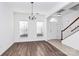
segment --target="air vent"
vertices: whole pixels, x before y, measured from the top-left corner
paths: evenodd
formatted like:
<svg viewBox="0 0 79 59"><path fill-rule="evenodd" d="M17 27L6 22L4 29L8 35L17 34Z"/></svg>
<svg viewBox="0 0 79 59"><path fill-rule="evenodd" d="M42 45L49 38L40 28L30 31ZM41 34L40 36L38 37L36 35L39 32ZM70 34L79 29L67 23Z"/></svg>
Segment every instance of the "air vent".
<svg viewBox="0 0 79 59"><path fill-rule="evenodd" d="M79 4L76 5L70 8L72 10L79 10Z"/></svg>

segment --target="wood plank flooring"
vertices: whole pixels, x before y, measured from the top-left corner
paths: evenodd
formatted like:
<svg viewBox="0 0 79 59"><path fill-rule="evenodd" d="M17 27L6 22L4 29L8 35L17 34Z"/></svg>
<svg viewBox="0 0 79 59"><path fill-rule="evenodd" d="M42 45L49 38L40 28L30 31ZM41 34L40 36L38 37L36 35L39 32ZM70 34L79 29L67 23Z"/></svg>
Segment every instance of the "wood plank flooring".
<svg viewBox="0 0 79 59"><path fill-rule="evenodd" d="M37 41L33 42L21 42L15 43L6 51L1 55L3 56L66 56L66 55L55 47L48 43L49 42L43 41Z"/></svg>

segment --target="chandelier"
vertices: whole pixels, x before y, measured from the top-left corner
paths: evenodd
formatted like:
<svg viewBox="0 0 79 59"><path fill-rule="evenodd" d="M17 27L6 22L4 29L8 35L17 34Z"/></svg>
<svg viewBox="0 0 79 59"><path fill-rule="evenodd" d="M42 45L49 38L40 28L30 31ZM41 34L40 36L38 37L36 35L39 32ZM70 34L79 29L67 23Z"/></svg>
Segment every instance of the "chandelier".
<svg viewBox="0 0 79 59"><path fill-rule="evenodd" d="M31 2L31 15L29 16L29 20L35 20L36 19L36 15L35 17L33 9L34 5L33 7L34 3L35 2Z"/></svg>

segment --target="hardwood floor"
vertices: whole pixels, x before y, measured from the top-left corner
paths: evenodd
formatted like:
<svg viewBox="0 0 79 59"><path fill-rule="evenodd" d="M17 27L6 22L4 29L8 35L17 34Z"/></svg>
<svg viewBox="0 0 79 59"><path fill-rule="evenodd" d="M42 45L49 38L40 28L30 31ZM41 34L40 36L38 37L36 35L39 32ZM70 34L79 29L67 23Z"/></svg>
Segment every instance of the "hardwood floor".
<svg viewBox="0 0 79 59"><path fill-rule="evenodd" d="M15 43L6 51L1 55L3 56L67 56L59 50L58 49L47 42L45 41L37 41L35 42L21 42Z"/></svg>

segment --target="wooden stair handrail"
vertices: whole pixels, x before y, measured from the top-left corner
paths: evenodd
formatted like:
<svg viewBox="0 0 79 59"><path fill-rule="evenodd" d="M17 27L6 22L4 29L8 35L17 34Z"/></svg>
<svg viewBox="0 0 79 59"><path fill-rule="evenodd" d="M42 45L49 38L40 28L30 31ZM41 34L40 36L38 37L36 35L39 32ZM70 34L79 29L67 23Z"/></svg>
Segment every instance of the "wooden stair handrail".
<svg viewBox="0 0 79 59"><path fill-rule="evenodd" d="M67 29L79 19L79 17L77 17L74 21L63 30L61 30L61 40L63 40L63 32Z"/></svg>

